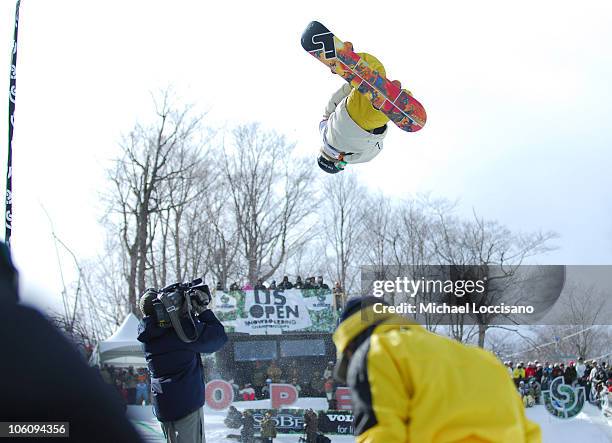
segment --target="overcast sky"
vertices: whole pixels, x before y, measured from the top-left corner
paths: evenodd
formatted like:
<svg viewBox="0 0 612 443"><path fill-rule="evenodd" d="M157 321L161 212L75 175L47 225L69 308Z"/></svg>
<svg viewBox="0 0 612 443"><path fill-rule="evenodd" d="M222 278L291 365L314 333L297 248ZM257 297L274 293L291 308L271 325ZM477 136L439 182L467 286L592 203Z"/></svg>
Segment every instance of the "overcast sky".
<svg viewBox="0 0 612 443"><path fill-rule="evenodd" d="M106 185L105 170L118 152L117 140L137 122L151 117L151 92L171 84L183 99L209 111L211 125L221 126L256 120L296 141L299 154L312 153L313 169L318 148L317 125L328 97L343 82L300 48L300 33L311 20L318 19L343 40L352 41L356 50L371 52L384 62L389 78L398 79L425 105L429 120L424 130L412 135L391 127L383 152L372 163L351 166L366 184L391 196L400 197L422 192L461 201L461 211L495 219L517 230L553 230L559 232L558 250L542 259L545 263L612 264L612 86L612 3L608 1L392 1L374 9L371 2L306 2L111 1L23 0L21 7L14 162L14 255L27 290L37 292L40 300L50 300L60 289L60 279L50 227L42 206L51 214L58 236L82 258L93 257L104 243L99 193ZM13 27L14 1L0 3L0 35L5 87L7 92ZM7 134L7 105L0 107L0 133ZM0 145L2 163L6 156L6 134ZM71 276L69 256L61 254L66 271Z"/></svg>

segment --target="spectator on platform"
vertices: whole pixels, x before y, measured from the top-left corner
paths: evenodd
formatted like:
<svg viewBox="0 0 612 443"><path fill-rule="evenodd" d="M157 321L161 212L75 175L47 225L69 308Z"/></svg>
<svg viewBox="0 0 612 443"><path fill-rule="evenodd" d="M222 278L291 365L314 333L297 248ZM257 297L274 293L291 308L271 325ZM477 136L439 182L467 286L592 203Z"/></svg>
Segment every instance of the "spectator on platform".
<svg viewBox="0 0 612 443"><path fill-rule="evenodd" d="M234 282L230 285L229 290L232 291L236 291L240 290L240 287L237 282Z"/></svg>
<svg viewBox="0 0 612 443"><path fill-rule="evenodd" d="M275 361L273 360L268 368L267 373L268 377L271 379L273 383L280 383L281 381L282 374L282 370L277 366Z"/></svg>
<svg viewBox="0 0 612 443"><path fill-rule="evenodd" d="M323 276L318 276L317 279L317 287L320 289L329 290L329 286L323 281Z"/></svg>
<svg viewBox="0 0 612 443"><path fill-rule="evenodd" d="M301 278L302 277L298 275L295 283L294 288L298 289L302 289L304 288L304 284Z"/></svg>
<svg viewBox="0 0 612 443"><path fill-rule="evenodd" d="M551 374L552 379L554 379L558 377L563 375L564 371L557 362L553 366Z"/></svg>
<svg viewBox="0 0 612 443"><path fill-rule="evenodd" d="M335 401L334 397L335 387L334 381L332 377L330 377L325 380L324 387L325 395L327 399L328 403L328 409L332 409L330 410L336 409Z"/></svg>
<svg viewBox="0 0 612 443"><path fill-rule="evenodd" d="M262 388L264 387L266 380L266 372L263 365L262 361L256 361L255 366L253 373L253 384L257 398L262 398Z"/></svg>
<svg viewBox="0 0 612 443"><path fill-rule="evenodd" d="M572 385L574 384L577 379L577 371L575 367L574 361L570 361L564 373L564 380L565 384Z"/></svg>
<svg viewBox="0 0 612 443"><path fill-rule="evenodd" d="M333 290L334 301L336 309L336 310L340 311L344 309L345 301L345 296L344 291L339 281L336 281Z"/></svg>
<svg viewBox="0 0 612 443"><path fill-rule="evenodd" d="M294 386L298 393L298 396L301 396L302 390L302 388L297 378L292 378L291 383Z"/></svg>
<svg viewBox="0 0 612 443"><path fill-rule="evenodd" d="M270 386L272 382L272 379L268 378L267 380L266 378L266 383L264 387L262 389L262 395L264 399L270 398Z"/></svg>
<svg viewBox="0 0 612 443"><path fill-rule="evenodd" d="M300 368L299 368L296 360L291 360L289 367L285 370L288 379L300 379Z"/></svg>
<svg viewBox="0 0 612 443"><path fill-rule="evenodd" d="M250 282L247 282L242 288L242 290L246 291L248 290L252 290L254 289Z"/></svg>
<svg viewBox="0 0 612 443"><path fill-rule="evenodd" d="M521 381L524 381L525 377L525 374L524 363L522 362L521 361L513 371L513 377L515 384L517 387L519 386Z"/></svg>
<svg viewBox="0 0 612 443"><path fill-rule="evenodd" d="M255 400L255 391L251 385L250 383L246 383L243 389L240 390L239 393L243 401L251 401Z"/></svg>
<svg viewBox="0 0 612 443"><path fill-rule="evenodd" d="M333 376L334 367L335 365L333 361L329 361L323 373L323 378L325 379L332 378Z"/></svg>
<svg viewBox="0 0 612 443"><path fill-rule="evenodd" d="M261 443L272 443L274 438L276 438L277 434L275 423L270 412L266 412L262 421L261 422Z"/></svg>
<svg viewBox="0 0 612 443"><path fill-rule="evenodd" d="M577 377L578 379L582 379L585 375L586 370L586 366L582 357L579 357L577 362L576 369Z"/></svg>
<svg viewBox="0 0 612 443"><path fill-rule="evenodd" d="M303 289L314 289L313 280L315 279L312 277L308 277L305 281L303 287Z"/></svg>
<svg viewBox="0 0 612 443"><path fill-rule="evenodd" d="M312 394L311 395L318 397L323 395L324 391L324 381L319 371L315 371L310 382L310 386Z"/></svg>
<svg viewBox="0 0 612 443"><path fill-rule="evenodd" d="M278 289L277 287L276 280L272 280L272 281L269 287L270 290L274 290Z"/></svg>
<svg viewBox="0 0 612 443"><path fill-rule="evenodd" d="M533 397L535 400L535 404L540 404L541 396L541 387L539 383L535 380L533 380L529 382L530 393Z"/></svg>
<svg viewBox="0 0 612 443"><path fill-rule="evenodd" d="M221 281L218 281L216 286L216 290L220 292L224 292L225 290L224 286Z"/></svg>
<svg viewBox="0 0 612 443"><path fill-rule="evenodd" d="M233 398L236 399L240 394L240 386L235 382L234 378L232 378L228 380L228 383L232 386L233 394Z"/></svg>
<svg viewBox="0 0 612 443"><path fill-rule="evenodd" d="M260 277L257 281L256 285L255 285L254 289L259 290L266 290L268 289L264 284L262 279Z"/></svg>
<svg viewBox="0 0 612 443"><path fill-rule="evenodd" d="M543 369L543 378L553 379L552 378L552 373L553 365L548 362L546 362Z"/></svg>
<svg viewBox="0 0 612 443"><path fill-rule="evenodd" d="M534 362L529 361L526 368L525 369L525 379L528 380L536 375L536 368Z"/></svg>
<svg viewBox="0 0 612 443"><path fill-rule="evenodd" d="M288 290L293 288L293 284L289 281L288 276L284 276L283 279L279 285L278 288L282 290Z"/></svg>
<svg viewBox="0 0 612 443"><path fill-rule="evenodd" d="M535 377L538 382L541 383L542 378L543 374L543 368L541 363L539 363L536 359L536 373Z"/></svg>

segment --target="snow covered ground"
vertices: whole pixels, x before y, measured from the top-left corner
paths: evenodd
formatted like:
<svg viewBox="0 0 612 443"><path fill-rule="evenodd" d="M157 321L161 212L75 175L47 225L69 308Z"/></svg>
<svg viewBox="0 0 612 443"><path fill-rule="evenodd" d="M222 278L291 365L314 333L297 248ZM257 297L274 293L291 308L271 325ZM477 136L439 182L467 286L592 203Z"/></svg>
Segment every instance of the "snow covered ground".
<svg viewBox="0 0 612 443"><path fill-rule="evenodd" d="M541 425L544 443L574 443L578 442L599 443L612 443L612 423L604 418L599 410L588 403L582 412L575 419L564 420L553 417L541 406L537 406L527 409L527 416ZM153 416L150 407L129 406L128 414L147 442L161 442L165 441L159 424ZM215 411L205 407L206 435L208 443L236 443L236 440L225 438L229 434L237 434L238 430L230 430L224 426L223 421L226 415L226 411ZM325 409L328 403L322 398L302 398L293 407L300 408ZM240 410L248 408L270 408L270 400L260 400L249 402L235 402L234 405ZM298 442L298 435L285 434L278 437L275 441L281 443ZM353 441L353 437L343 436L330 436L333 442L348 442Z"/></svg>

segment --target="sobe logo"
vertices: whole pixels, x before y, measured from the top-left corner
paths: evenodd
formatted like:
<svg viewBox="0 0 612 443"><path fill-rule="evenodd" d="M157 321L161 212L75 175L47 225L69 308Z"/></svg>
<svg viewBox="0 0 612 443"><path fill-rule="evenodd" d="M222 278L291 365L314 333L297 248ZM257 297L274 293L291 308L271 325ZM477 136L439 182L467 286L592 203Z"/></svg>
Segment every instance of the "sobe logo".
<svg viewBox="0 0 612 443"><path fill-rule="evenodd" d="M552 381L548 390L542 392L545 406L548 412L558 418L571 418L577 415L582 409L586 399L584 386L575 388L570 385L565 384L562 376L556 378Z"/></svg>

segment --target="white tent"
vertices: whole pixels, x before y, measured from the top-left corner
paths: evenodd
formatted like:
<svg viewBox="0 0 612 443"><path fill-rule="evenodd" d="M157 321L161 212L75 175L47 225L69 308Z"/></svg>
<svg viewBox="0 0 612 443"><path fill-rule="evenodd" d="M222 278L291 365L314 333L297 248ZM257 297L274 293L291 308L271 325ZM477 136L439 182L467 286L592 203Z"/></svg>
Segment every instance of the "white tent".
<svg viewBox="0 0 612 443"><path fill-rule="evenodd" d="M124 365L145 366L145 361L141 343L137 340L139 320L134 314L130 313L125 319L112 336L105 340L98 343L96 350L93 357L92 364L102 364L106 363L118 366Z"/></svg>

